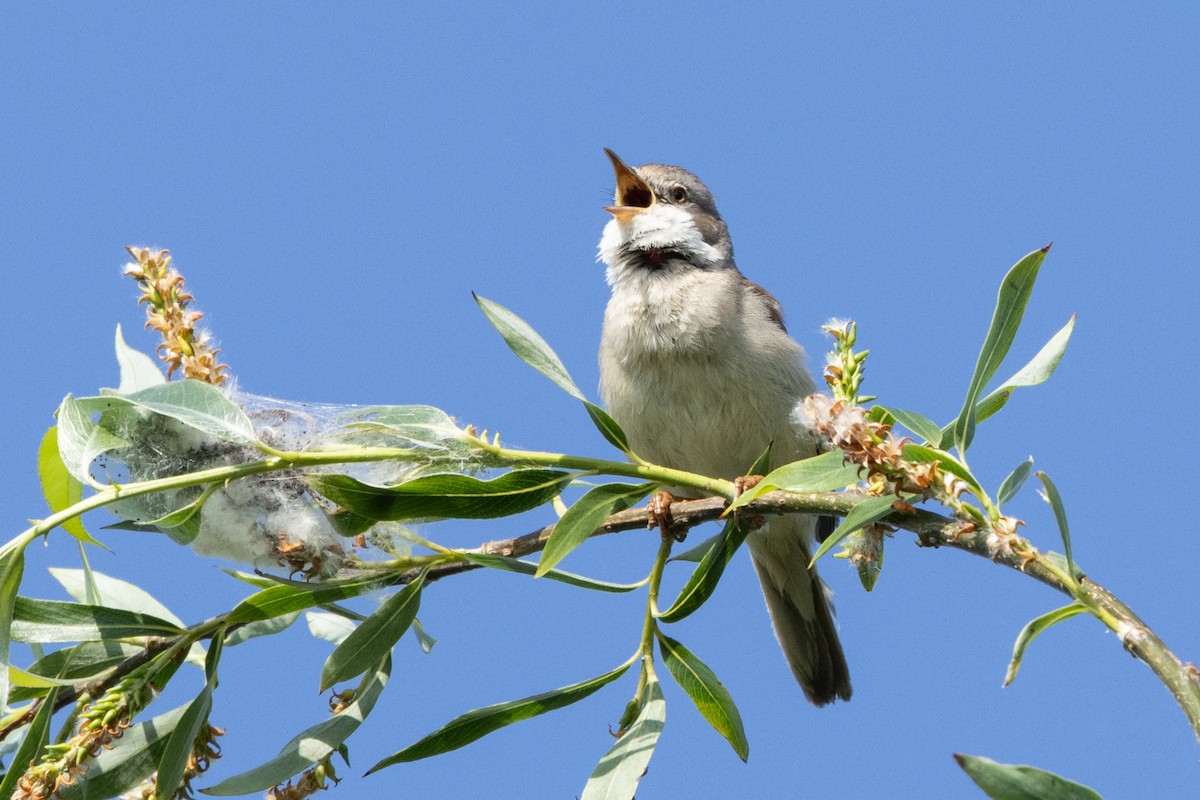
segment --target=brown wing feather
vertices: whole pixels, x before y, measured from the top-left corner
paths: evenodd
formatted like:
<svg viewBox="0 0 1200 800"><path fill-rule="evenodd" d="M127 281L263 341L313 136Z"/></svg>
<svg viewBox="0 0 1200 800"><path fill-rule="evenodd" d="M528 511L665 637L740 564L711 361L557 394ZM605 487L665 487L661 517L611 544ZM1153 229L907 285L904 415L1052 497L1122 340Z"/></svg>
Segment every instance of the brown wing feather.
<svg viewBox="0 0 1200 800"><path fill-rule="evenodd" d="M768 317L786 333L787 331L784 321L782 307L778 300L765 289L747 278L743 278L742 285L755 299L762 303L767 311Z"/></svg>

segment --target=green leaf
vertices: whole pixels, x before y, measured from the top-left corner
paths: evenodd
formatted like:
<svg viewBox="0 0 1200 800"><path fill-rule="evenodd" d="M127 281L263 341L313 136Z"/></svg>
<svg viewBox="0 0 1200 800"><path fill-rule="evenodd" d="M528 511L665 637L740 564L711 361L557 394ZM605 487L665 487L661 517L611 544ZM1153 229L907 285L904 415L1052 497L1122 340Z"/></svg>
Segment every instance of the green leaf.
<svg viewBox="0 0 1200 800"><path fill-rule="evenodd" d="M262 792L285 781L338 750L346 739L358 728L373 709L379 696L387 685L391 669L391 658L389 654L379 666L368 674L361 683L354 702L332 717L305 730L289 741L275 758L260 766L227 779L212 787L202 790L204 794L216 796L234 796Z"/></svg>
<svg viewBox="0 0 1200 800"><path fill-rule="evenodd" d="M869 497L852 508L828 537L822 542L813 556L809 566L813 564L848 535L853 532L876 522L893 513L892 505L896 499L893 495L882 497Z"/></svg>
<svg viewBox="0 0 1200 800"><path fill-rule="evenodd" d="M233 647L255 638L277 634L291 626L299 618L299 611L293 613L241 625L227 634L224 641L225 647Z"/></svg>
<svg viewBox="0 0 1200 800"><path fill-rule="evenodd" d="M589 779L580 800L632 800L639 781L646 770L665 723L666 706L659 681L651 674L642 696L642 708L636 719L603 757Z"/></svg>
<svg viewBox="0 0 1200 800"><path fill-rule="evenodd" d="M779 490L796 493L825 492L839 490L859 481L858 465L845 463L843 452L835 450L788 464L767 474L758 485L740 495L729 507L726 513L742 506L774 490Z"/></svg>
<svg viewBox="0 0 1200 800"><path fill-rule="evenodd" d="M343 581L327 581L308 586L298 586L290 584L279 584L270 586L245 599L229 613L226 619L231 624L269 619L329 603L333 603L372 591L382 586L378 578L360 578Z"/></svg>
<svg viewBox="0 0 1200 800"><path fill-rule="evenodd" d="M985 419L1003 407L1015 388L1038 385L1046 381L1055 371L1062 359L1074 329L1077 315L1073 314L1066 325L1055 334L1032 359L1012 376L981 400L977 408L977 421Z"/></svg>
<svg viewBox="0 0 1200 800"><path fill-rule="evenodd" d="M305 611L306 622L310 632L315 637L339 646L358 626L355 621L343 615L327 612Z"/></svg>
<svg viewBox="0 0 1200 800"><path fill-rule="evenodd" d="M721 538L722 534L718 533L683 552L672 556L668 560L668 562L680 561L697 563L703 560L703 558Z"/></svg>
<svg viewBox="0 0 1200 800"><path fill-rule="evenodd" d="M207 485L196 499L189 503L156 519L145 522L140 525L157 529L170 535L173 540L180 544L190 544L199 532L199 521L196 516L206 501L216 492L225 486L220 482ZM186 529L186 534L176 535L178 529ZM194 520L196 525L190 525Z"/></svg>
<svg viewBox="0 0 1200 800"><path fill-rule="evenodd" d="M212 696L217 684L217 668L222 652L224 635L222 631L213 637L206 661L206 683L198 696L190 703L169 737L157 764L156 796L162 798L172 798L182 782L188 761L202 727L207 724L212 704Z"/></svg>
<svg viewBox="0 0 1200 800"><path fill-rule="evenodd" d="M1003 685L1007 686L1013 682L1021 665L1027 647L1045 630L1058 623L1087 611L1087 607L1079 603L1072 603L1042 615L1029 622L1021 631L1016 640L1011 661L1006 673Z"/></svg>
<svg viewBox="0 0 1200 800"><path fill-rule="evenodd" d="M128 442L94 423L91 417L92 412L84 401L79 400L68 394L61 403L57 412L57 434L61 459L68 472L81 483L92 483L89 466L98 456L111 450L128 446Z"/></svg>
<svg viewBox="0 0 1200 800"><path fill-rule="evenodd" d="M587 539L610 514L623 510L637 503L656 487L653 483L632 484L612 483L594 487L577 500L557 522L547 542L540 559L536 577L543 576L559 563L563 558Z"/></svg>
<svg viewBox="0 0 1200 800"><path fill-rule="evenodd" d="M608 442L628 454L632 453L625 433L618 423L604 410L591 402L584 400L585 409L594 424Z"/></svg>
<svg viewBox="0 0 1200 800"><path fill-rule="evenodd" d="M354 513L377 520L398 520L432 518L491 519L517 514L540 506L559 494L574 477L573 473L543 469L520 469L486 481L465 475L439 474L420 477L393 486L383 487L366 484L348 476L316 472L307 476L308 483L323 496Z"/></svg>
<svg viewBox="0 0 1200 800"><path fill-rule="evenodd" d="M543 573L540 577L583 588L612 593L623 593L645 586L645 581L629 584L621 584L603 581L555 569ZM493 554L470 552L461 552L462 556L472 563L488 568L535 576L540 564Z"/></svg>
<svg viewBox="0 0 1200 800"><path fill-rule="evenodd" d="M1016 373L991 392L976 405L976 422L982 422L1003 408L1016 388L1037 385L1046 381L1053 373L1061 361L1075 326L1076 315L1072 315L1068 323L1053 336L1034 357ZM941 447L945 449L952 446L954 423L942 429Z"/></svg>
<svg viewBox="0 0 1200 800"><path fill-rule="evenodd" d="M320 678L320 691L324 692L335 684L352 678L364 672L392 650L398 640L409 628L419 608L421 591L427 574L425 569L413 581L390 597L339 644L326 660Z"/></svg>
<svg viewBox="0 0 1200 800"><path fill-rule="evenodd" d="M82 483L69 472L61 457L58 441L58 425L48 429L41 442L38 452L38 474L44 496L52 513L57 513L70 507L82 498ZM101 544L87 533L79 517L74 517L61 524L62 529L83 543Z"/></svg>
<svg viewBox="0 0 1200 800"><path fill-rule="evenodd" d="M905 460L923 463L933 462L938 464L939 468L961 479L982 494L983 490L979 482L971 472L952 456L944 451L916 444L906 444L902 452Z"/></svg>
<svg viewBox="0 0 1200 800"><path fill-rule="evenodd" d="M562 362L545 340L526 322L510 310L490 300L473 294L477 303L493 327L498 331L514 354L547 377L566 392L579 400L586 402L586 398L571 378Z"/></svg>
<svg viewBox="0 0 1200 800"><path fill-rule="evenodd" d="M184 632L182 627L154 616L115 608L57 601L17 597L13 607L11 634L13 641L42 643L94 641L149 636L172 636Z"/></svg>
<svg viewBox="0 0 1200 800"><path fill-rule="evenodd" d="M257 439L252 423L246 413L220 389L202 381L189 379L151 386L121 397L128 403L177 420L188 426L223 440L251 444Z"/></svg>
<svg viewBox="0 0 1200 800"><path fill-rule="evenodd" d="M55 684L65 680L71 684L91 682L105 677L111 669L130 656L142 651L142 647L116 642L86 642L75 646L61 649L45 655L29 666L27 674L37 678L44 678ZM14 686L9 696L10 704L45 695L45 687L20 687L14 679Z"/></svg>
<svg viewBox="0 0 1200 800"><path fill-rule="evenodd" d="M1044 488L1044 498L1052 509L1063 541L1068 573L1074 581L1077 572L1073 557L1068 522L1064 506L1057 488L1048 475L1041 470L1036 473Z"/></svg>
<svg viewBox="0 0 1200 800"><path fill-rule="evenodd" d="M636 656L615 669L597 677L548 692L473 710L454 719L435 732L382 760L369 769L368 774L398 763L413 761L458 749L501 728L566 706L582 700L623 675L635 660Z"/></svg>
<svg viewBox="0 0 1200 800"><path fill-rule="evenodd" d="M954 442L961 454L971 445L977 420L976 405L986 385L995 374L1008 352L1020 324L1040 268L1049 246L1029 253L1010 269L1003 280L998 295L995 310L972 376L963 407L954 424Z"/></svg>
<svg viewBox="0 0 1200 800"><path fill-rule="evenodd" d="M32 539L26 538L10 541L0 551L0 709L7 707L9 692L9 662L10 642L13 636L14 620L17 605L20 600L18 593L23 576L24 560L24 550Z"/></svg>
<svg viewBox="0 0 1200 800"><path fill-rule="evenodd" d="M677 682L691 698L702 715L730 744L740 759L746 761L748 757L748 744L738 709L728 691L717 677L703 662L680 643L660 633L658 637L664 665Z"/></svg>
<svg viewBox="0 0 1200 800"><path fill-rule="evenodd" d="M37 760L43 748L49 741L50 729L58 688L50 690L43 701L11 759L9 768L0 781L0 798L13 798L19 780L26 770L27 766Z"/></svg>
<svg viewBox="0 0 1200 800"><path fill-rule="evenodd" d="M429 654L437 642L436 638L432 637L425 631L424 627L418 618L414 618L412 627L420 647L425 654Z"/></svg>
<svg viewBox="0 0 1200 800"><path fill-rule="evenodd" d="M78 602L90 605L100 605L143 613L169 622L182 628L185 624L163 604L143 589L129 582L96 572L91 572L97 594L97 602L88 603L85 575L83 570L51 567L47 570L62 585L69 595Z"/></svg>
<svg viewBox="0 0 1200 800"><path fill-rule="evenodd" d="M1083 785L1046 771L1031 766L1002 764L984 757L955 754L954 758L959 765L992 800L1103 800L1098 793Z"/></svg>
<svg viewBox="0 0 1200 800"><path fill-rule="evenodd" d="M1010 501L1017 494L1031 472L1034 458L1030 457L1011 472L1003 481L997 493L997 505L1002 506Z"/></svg>
<svg viewBox="0 0 1200 800"><path fill-rule="evenodd" d="M127 791L138 785L154 771L171 734L187 710L186 705L180 707L128 728L121 737L113 742L112 749L102 750L97 758L89 763L85 779L77 781L61 790L62 800L92 800L114 797Z"/></svg>
<svg viewBox="0 0 1200 800"><path fill-rule="evenodd" d="M118 391L123 396L148 387L165 383L166 379L153 358L129 346L123 337L122 326L118 323L116 328L115 345L116 355L120 370L120 381Z"/></svg>
<svg viewBox="0 0 1200 800"><path fill-rule="evenodd" d="M735 516L729 518L718 540L704 556L670 607L656 616L661 620L670 624L683 619L700 607L714 593L726 565L744 541L750 530L749 526L742 524Z"/></svg>
<svg viewBox="0 0 1200 800"><path fill-rule="evenodd" d="M920 437L926 442L930 442L936 445L941 442L941 429L936 423L919 413L892 407L884 407L876 405L872 408L881 408L897 422Z"/></svg>

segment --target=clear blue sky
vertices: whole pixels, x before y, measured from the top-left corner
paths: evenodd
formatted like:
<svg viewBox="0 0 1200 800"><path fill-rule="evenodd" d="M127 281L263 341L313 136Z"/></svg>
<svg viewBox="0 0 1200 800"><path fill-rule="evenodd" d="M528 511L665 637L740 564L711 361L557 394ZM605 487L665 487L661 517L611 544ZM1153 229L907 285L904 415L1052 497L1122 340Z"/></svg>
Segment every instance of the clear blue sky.
<svg viewBox="0 0 1200 800"><path fill-rule="evenodd" d="M1196 394L1200 226L1200 14L1193 3L1129 4L835 4L820 12L789 4L387 4L368 5L8 5L0 25L0 341L6 400L5 537L44 512L33 468L37 443L62 395L116 385L111 334L121 321L132 343L150 350L131 282L120 275L125 243L171 247L243 389L302 401L431 403L523 446L599 455L608 452L576 404L510 355L471 302L472 289L516 309L552 341L582 387L596 386L595 353L607 290L594 256L612 180L603 145L632 162L675 162L700 174L719 197L744 272L780 297L794 333L819 365L826 347L817 326L832 315L857 319L870 356L867 388L886 402L946 421L959 407L1002 273L1025 252L1055 241L1013 355L1015 368L1078 310L1076 339L1050 385L1019 394L1002 416L982 426L971 465L993 486L1028 454L1055 478L1070 511L1077 560L1132 605L1183 659L1199 659L1189 404ZM966 797L974 790L950 759L955 750L1043 766L1089 784L1109 798L1193 795L1200 750L1168 692L1095 621L1077 617L1037 641L1015 686L999 686L1014 637L1027 620L1065 601L1038 583L958 552L920 550L901 532L872 595L840 560L826 563L854 681L854 700L818 711L805 703L776 648L748 560L738 558L711 604L675 632L722 677L740 706L752 747L745 766L670 684L667 727L640 794L650 797ZM362 769L467 709L581 680L623 661L636 644L641 601L481 573L427 591L421 618L440 643L427 657L406 637L386 697L351 744L354 767L332 797L384 797L397 781L410 796L574 797L602 752L633 684L629 679L567 710L505 730L465 750L361 779ZM316 680L327 649L301 628L227 652L213 720L230 728L213 780L258 763L326 711ZM94 567L141 583L190 622L229 608L244 591L213 565L159 539L111 531ZM617 580L641 577L651 560L654 536L621 535L572 556L570 568ZM28 592L62 598L44 568L78 563L72 542L60 534L30 553ZM456 547L523 532L546 519L427 528L426 533ZM1049 510L1029 487L1013 505L1039 546L1059 548Z"/></svg>

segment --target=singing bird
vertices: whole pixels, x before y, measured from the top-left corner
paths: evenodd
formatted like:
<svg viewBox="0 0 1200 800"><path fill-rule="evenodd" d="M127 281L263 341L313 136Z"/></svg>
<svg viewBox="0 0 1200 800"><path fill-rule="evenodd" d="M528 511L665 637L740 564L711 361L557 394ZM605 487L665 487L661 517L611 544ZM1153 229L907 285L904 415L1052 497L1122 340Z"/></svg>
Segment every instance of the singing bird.
<svg viewBox="0 0 1200 800"><path fill-rule="evenodd" d="M794 407L817 388L803 364L803 348L787 334L780 305L771 294L742 275L735 262L731 238L710 191L695 175L677 166L650 163L633 169L606 148L616 176L615 199L598 248L611 292L604 319L599 356L602 399L639 456L658 464L731 480L742 476L769 445L775 465L815 455L818 447L810 431L793 417ZM834 622L827 589L809 564L817 517L791 514L776 517L746 539L776 634L790 668L809 701L818 706L851 696L849 672Z"/></svg>

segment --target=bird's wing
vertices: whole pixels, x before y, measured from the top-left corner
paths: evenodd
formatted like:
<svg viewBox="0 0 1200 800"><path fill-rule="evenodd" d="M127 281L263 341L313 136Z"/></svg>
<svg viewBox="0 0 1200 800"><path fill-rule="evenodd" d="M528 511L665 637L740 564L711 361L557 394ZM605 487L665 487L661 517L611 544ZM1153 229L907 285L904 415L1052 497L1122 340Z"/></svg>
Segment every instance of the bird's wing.
<svg viewBox="0 0 1200 800"><path fill-rule="evenodd" d="M753 300L761 303L766 310L769 319L778 325L780 329L786 333L786 327L784 323L782 306L776 298L765 289L747 278L742 277L742 285Z"/></svg>

